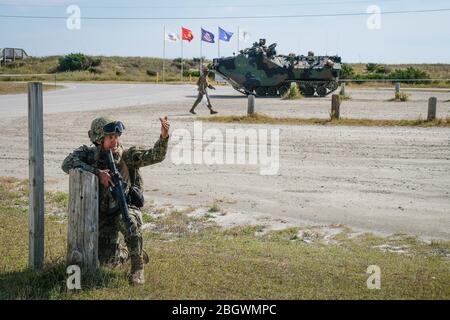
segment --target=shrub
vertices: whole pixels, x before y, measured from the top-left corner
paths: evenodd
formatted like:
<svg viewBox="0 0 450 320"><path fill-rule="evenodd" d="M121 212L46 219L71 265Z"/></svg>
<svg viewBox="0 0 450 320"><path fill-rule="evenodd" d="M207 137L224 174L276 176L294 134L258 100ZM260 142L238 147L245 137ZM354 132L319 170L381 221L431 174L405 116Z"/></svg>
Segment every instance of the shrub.
<svg viewBox="0 0 450 320"><path fill-rule="evenodd" d="M285 95L281 97L284 100L292 100L299 99L303 98L303 97L300 92L297 85L292 85L289 90Z"/></svg>
<svg viewBox="0 0 450 320"><path fill-rule="evenodd" d="M184 70L183 75L183 76L188 77L190 76L195 77L199 77L200 75L200 74L199 70Z"/></svg>
<svg viewBox="0 0 450 320"><path fill-rule="evenodd" d="M395 101L398 101L405 102L409 100L409 95L403 92L399 92L397 93L396 91L395 96Z"/></svg>
<svg viewBox="0 0 450 320"><path fill-rule="evenodd" d="M390 73L389 75L389 79L430 79L430 76L425 72L413 67L409 67L406 69L397 69ZM414 82L409 82L412 83L417 84L422 83L426 83L429 81L412 81Z"/></svg>
<svg viewBox="0 0 450 320"><path fill-rule="evenodd" d="M342 67L341 74L341 78L346 79L351 79L355 76L355 72L353 67L352 66L347 64L343 64Z"/></svg>
<svg viewBox="0 0 450 320"><path fill-rule="evenodd" d="M146 72L148 76L156 76L157 74L157 72L153 70L149 69L147 69Z"/></svg>
<svg viewBox="0 0 450 320"><path fill-rule="evenodd" d="M102 63L100 58L92 58L83 54L79 53L73 53L60 58L59 57L58 71L62 72L69 71L80 71L89 70L89 68L98 66Z"/></svg>
<svg viewBox="0 0 450 320"><path fill-rule="evenodd" d="M99 74L103 73L104 72L100 69L92 66L88 68L88 70L90 73Z"/></svg>

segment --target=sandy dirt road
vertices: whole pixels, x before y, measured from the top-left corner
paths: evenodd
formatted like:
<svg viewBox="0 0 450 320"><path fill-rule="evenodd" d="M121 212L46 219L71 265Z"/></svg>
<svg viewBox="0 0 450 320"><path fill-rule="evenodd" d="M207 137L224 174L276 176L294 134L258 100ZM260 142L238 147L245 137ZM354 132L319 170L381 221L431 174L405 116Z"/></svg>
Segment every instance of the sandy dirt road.
<svg viewBox="0 0 450 320"><path fill-rule="evenodd" d="M166 161L143 169L147 198L159 205L194 206L209 207L216 198L227 213L223 219L224 224L247 223L290 225L345 224L357 230L366 230L388 234L403 232L430 238L450 239L450 128L296 126L276 126L203 123L203 129L215 128L222 132L229 128L280 129L280 165L277 175L261 176L258 165L238 165L174 164L172 154L177 143L172 140ZM96 85L82 84L83 89L70 88L45 94L45 161L46 189L68 191L68 177L60 169L61 162L67 154L80 145L89 143L87 133L91 120L100 115L111 115L126 122L127 131L123 138L124 145L152 145L159 135L159 116L167 114L171 120L173 129L185 128L192 133L195 117L186 112L197 95L194 86L156 85ZM431 92L410 92L411 100L405 103L386 102L393 95L392 90L354 90L347 88L352 99L341 106L342 116L350 118L399 119L426 118L428 96L437 96L439 101L438 117L450 117L450 95L447 91ZM28 174L26 95L0 97L0 125L2 129L2 142L0 146L0 175L26 178ZM306 99L299 101L284 101L269 99L257 99L257 111L275 116L327 118L329 114L330 98ZM246 114L246 99L228 87L220 87L212 96L214 107L222 114ZM208 115L204 105L199 105L199 115Z"/></svg>

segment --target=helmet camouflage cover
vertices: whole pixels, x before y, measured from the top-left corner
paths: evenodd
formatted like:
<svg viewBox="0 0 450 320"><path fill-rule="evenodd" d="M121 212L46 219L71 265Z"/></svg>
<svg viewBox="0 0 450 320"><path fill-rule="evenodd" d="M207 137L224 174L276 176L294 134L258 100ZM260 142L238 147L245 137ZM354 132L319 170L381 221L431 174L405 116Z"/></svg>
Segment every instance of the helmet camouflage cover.
<svg viewBox="0 0 450 320"><path fill-rule="evenodd" d="M100 117L95 119L94 119L91 124L91 128L88 133L91 142L96 143L96 142L101 140L104 136L103 127L108 124L114 122L112 119L104 117Z"/></svg>

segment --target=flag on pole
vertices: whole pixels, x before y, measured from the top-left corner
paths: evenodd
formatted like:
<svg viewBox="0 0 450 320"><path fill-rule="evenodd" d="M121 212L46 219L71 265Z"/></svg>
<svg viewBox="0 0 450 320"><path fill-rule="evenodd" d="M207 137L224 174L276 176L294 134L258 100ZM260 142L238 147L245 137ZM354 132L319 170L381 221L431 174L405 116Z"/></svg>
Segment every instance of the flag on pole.
<svg viewBox="0 0 450 320"><path fill-rule="evenodd" d="M240 33L239 35L239 39L245 42L248 42L250 40L251 36L252 35L248 32L243 30L240 30L239 33Z"/></svg>
<svg viewBox="0 0 450 320"><path fill-rule="evenodd" d="M229 42L233 34L232 32L228 32L223 29L220 27L218 27L219 33L219 40L221 40Z"/></svg>
<svg viewBox="0 0 450 320"><path fill-rule="evenodd" d="M208 31L201 28L201 40L205 42L211 43L215 43L214 38L214 34Z"/></svg>
<svg viewBox="0 0 450 320"><path fill-rule="evenodd" d="M182 27L182 40L192 41L194 37L193 38L193 34L191 30L186 28Z"/></svg>
<svg viewBox="0 0 450 320"><path fill-rule="evenodd" d="M179 39L178 35L176 35L176 34L172 32L167 32L169 33L166 33L165 37L165 41L169 42L173 42L173 43L178 41Z"/></svg>

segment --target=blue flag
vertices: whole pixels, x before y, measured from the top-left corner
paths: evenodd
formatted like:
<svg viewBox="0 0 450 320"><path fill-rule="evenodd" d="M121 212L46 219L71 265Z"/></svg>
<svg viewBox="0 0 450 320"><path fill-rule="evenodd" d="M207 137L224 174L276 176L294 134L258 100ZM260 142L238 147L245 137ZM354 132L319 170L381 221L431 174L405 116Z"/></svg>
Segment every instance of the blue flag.
<svg viewBox="0 0 450 320"><path fill-rule="evenodd" d="M232 32L228 32L223 29L220 27L218 27L219 33L219 40L221 40L229 42L233 34Z"/></svg>
<svg viewBox="0 0 450 320"><path fill-rule="evenodd" d="M205 42L212 43L214 43L214 34L201 28L201 40Z"/></svg>

